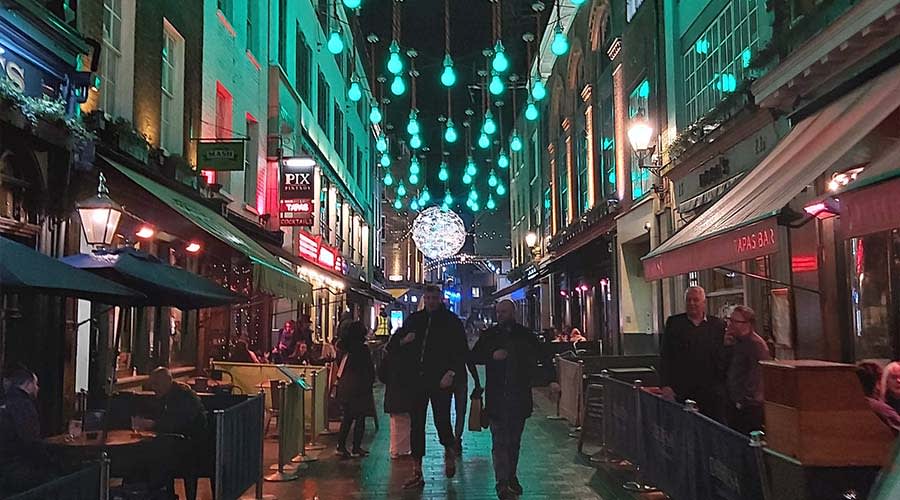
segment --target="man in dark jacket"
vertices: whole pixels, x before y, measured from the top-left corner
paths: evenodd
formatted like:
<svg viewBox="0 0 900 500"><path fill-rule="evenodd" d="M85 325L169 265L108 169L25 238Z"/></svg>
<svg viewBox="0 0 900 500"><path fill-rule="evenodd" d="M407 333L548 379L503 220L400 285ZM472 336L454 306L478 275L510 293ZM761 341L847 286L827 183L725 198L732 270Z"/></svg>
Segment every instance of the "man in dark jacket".
<svg viewBox="0 0 900 500"><path fill-rule="evenodd" d="M492 454L496 480L496 491L500 499L514 498L523 492L516 473L522 435L526 419L531 415L533 407L531 377L533 370L537 365L539 350L537 336L515 321L515 307L512 301L504 300L495 306L498 324L482 333L472 352L472 359L478 364L486 364L486 412L489 418L493 444Z"/></svg>
<svg viewBox="0 0 900 500"><path fill-rule="evenodd" d="M16 369L4 379L9 384L7 396L0 404L0 496L30 489L50 480L53 476L50 457L41 440L40 420L35 403L39 390L38 380L35 374L25 369Z"/></svg>
<svg viewBox="0 0 900 500"><path fill-rule="evenodd" d="M430 400L434 416L434 424L438 432L440 443L445 447L445 475L452 478L456 471L455 439L450 419L450 401L455 378L466 376L465 367L468 351L463 325L457 316L443 306L441 289L435 286L427 286L423 297L424 309L409 316L397 336L399 345L408 345L415 354L410 361L413 365L412 372L417 374L416 384L412 389L411 409L410 414L411 424L410 435L412 454L415 460L413 477L404 484L404 488L418 488L424 486L421 464L425 451L425 423L428 404Z"/></svg>
<svg viewBox="0 0 900 500"><path fill-rule="evenodd" d="M686 289L685 300L686 313L671 316L667 320L661 341L660 364L660 383L665 397L682 402L688 399L695 401L702 413L719 421L723 421L724 403L724 385L726 369L726 356L724 340L725 332L725 324L720 318L706 315L706 297L704 288L696 286Z"/></svg>

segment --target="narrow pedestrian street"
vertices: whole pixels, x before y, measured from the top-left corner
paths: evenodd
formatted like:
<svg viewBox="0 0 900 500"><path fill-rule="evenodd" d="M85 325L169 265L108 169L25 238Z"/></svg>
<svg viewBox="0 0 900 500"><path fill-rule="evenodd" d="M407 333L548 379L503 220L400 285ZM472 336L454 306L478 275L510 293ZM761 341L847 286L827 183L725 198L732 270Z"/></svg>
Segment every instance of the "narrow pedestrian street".
<svg viewBox="0 0 900 500"><path fill-rule="evenodd" d="M389 460L389 431L387 415L379 414L379 427L376 431L370 418L363 447L371 452L365 459L341 460L333 454L334 436L324 436L323 441L329 446L320 453L320 460L310 463L298 480L284 483L265 482L264 493L273 494L280 500L395 499L450 499L483 500L495 499L493 470L491 463L491 438L489 430L464 434L464 452L456 476L452 479L445 478L443 471L443 453L430 418L427 433L427 453L423 467L426 483L422 491L404 491L401 486L411 473L412 463L408 458ZM518 475L525 489L521 499L592 499L613 500L635 498L619 487L622 481L594 468L576 453L576 439L568 437L569 427L565 421L546 419L554 410L545 388L536 388L535 393L535 414L527 421ZM276 440L269 438L266 442L266 466L276 460ZM210 499L207 481L201 481L201 499ZM380 404L383 386L376 387L376 400Z"/></svg>

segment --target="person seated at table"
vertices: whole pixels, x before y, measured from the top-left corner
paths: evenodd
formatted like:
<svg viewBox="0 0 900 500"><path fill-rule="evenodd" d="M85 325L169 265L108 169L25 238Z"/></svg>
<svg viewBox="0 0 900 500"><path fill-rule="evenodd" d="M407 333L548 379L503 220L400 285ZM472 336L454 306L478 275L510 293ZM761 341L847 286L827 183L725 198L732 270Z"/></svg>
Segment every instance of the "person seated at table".
<svg viewBox="0 0 900 500"><path fill-rule="evenodd" d="M151 372L148 385L161 401L161 410L155 423L153 430L159 434L180 435L186 439L177 441L174 449L168 449L169 457L175 457L174 461L169 463L169 473L177 473L184 477L185 493L188 499L196 499L196 479L194 466L201 458L200 453L206 440L207 424L204 406L196 393L187 385L173 380L171 372L166 367L158 367Z"/></svg>
<svg viewBox="0 0 900 500"><path fill-rule="evenodd" d="M555 326L553 330L554 332L554 337L552 341L557 343L564 342L568 342L569 340L567 334L563 333L563 331Z"/></svg>
<svg viewBox="0 0 900 500"><path fill-rule="evenodd" d="M40 420L35 402L39 393L39 382L37 376L31 371L19 368L12 371L4 380L7 392L5 398L0 404L0 496L28 490L48 481L56 475L56 468L54 462L42 442Z"/></svg>
<svg viewBox="0 0 900 500"><path fill-rule="evenodd" d="M288 357L287 362L288 364L299 365L307 365L313 363L313 353L306 342L298 342L295 351Z"/></svg>
<svg viewBox="0 0 900 500"><path fill-rule="evenodd" d="M229 358L229 362L244 363L252 363L259 364L260 361L257 355L250 349L246 340L242 338L238 340L232 348Z"/></svg>
<svg viewBox="0 0 900 500"><path fill-rule="evenodd" d="M587 338L583 336L578 328L572 328L568 341L573 342L582 342L587 341Z"/></svg>
<svg viewBox="0 0 900 500"><path fill-rule="evenodd" d="M862 386L865 397L870 408L891 430L895 437L900 433L900 415L889 405L880 399L881 388L882 370L878 364L873 362L862 362L857 365L856 373Z"/></svg>
<svg viewBox="0 0 900 500"><path fill-rule="evenodd" d="M269 355L270 359L273 363L282 363L290 353L294 352L299 335L295 334L295 322L289 319L279 331L278 342Z"/></svg>
<svg viewBox="0 0 900 500"><path fill-rule="evenodd" d="M900 414L900 362L895 361L888 364L884 369L882 375L880 391L881 399L888 405Z"/></svg>

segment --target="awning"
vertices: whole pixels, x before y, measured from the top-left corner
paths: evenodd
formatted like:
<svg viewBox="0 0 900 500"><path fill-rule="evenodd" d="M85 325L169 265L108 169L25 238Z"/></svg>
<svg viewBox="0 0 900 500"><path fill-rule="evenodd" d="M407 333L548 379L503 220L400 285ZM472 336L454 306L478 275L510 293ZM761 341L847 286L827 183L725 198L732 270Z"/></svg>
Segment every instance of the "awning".
<svg viewBox="0 0 900 500"><path fill-rule="evenodd" d="M253 279L255 287L273 295L298 300L303 297L311 296L311 285L294 274L292 268L284 264L259 244L237 228L224 217L199 202L177 192L133 170L105 157L99 156L108 164L116 169L138 185L152 194L165 204L208 233L249 258L253 265Z"/></svg>
<svg viewBox="0 0 900 500"><path fill-rule="evenodd" d="M140 291L148 297L139 305L176 307L185 310L220 306L245 301L247 298L197 274L164 263L152 255L129 248L122 248L106 253L77 254L65 257L61 261L74 267L85 270Z"/></svg>
<svg viewBox="0 0 900 500"><path fill-rule="evenodd" d="M802 189L811 184L894 111L900 104L900 67L896 67L797 124L769 155L740 182L700 216L643 258L645 280L654 280L741 261L777 252L781 244L776 225L776 216Z"/></svg>
<svg viewBox="0 0 900 500"><path fill-rule="evenodd" d="M392 294L385 290L381 290L370 285L364 282L359 282L351 286L350 290L360 295L373 299L373 300L385 303L392 303L395 299Z"/></svg>
<svg viewBox="0 0 900 500"><path fill-rule="evenodd" d="M550 274L550 267L549 264L541 267L535 275L521 279L493 293L488 297L490 301L498 301L507 298L517 291L525 287L531 286L538 282Z"/></svg>
<svg viewBox="0 0 900 500"><path fill-rule="evenodd" d="M398 299L405 295L405 294L409 292L409 288L390 288L392 289L387 289L387 291L394 299Z"/></svg>
<svg viewBox="0 0 900 500"><path fill-rule="evenodd" d="M694 210L700 207L710 204L718 199L728 191L743 178L744 173L740 173L682 202L678 204L678 211L683 214Z"/></svg>
<svg viewBox="0 0 900 500"><path fill-rule="evenodd" d="M855 182L851 183L845 191L836 194L840 201L840 236L844 238L856 237L900 227L900 140L880 157L868 165Z"/></svg>
<svg viewBox="0 0 900 500"><path fill-rule="evenodd" d="M140 303L147 298L143 293L81 270L4 237L0 237L0 293L38 293L51 295L76 297L111 304L123 304L132 305Z"/></svg>

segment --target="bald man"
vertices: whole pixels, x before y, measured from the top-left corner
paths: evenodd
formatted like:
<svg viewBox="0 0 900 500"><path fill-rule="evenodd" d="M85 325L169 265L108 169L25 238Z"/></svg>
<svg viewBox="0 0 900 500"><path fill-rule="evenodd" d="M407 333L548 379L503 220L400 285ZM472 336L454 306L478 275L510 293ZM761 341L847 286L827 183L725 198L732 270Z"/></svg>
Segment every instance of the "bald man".
<svg viewBox="0 0 900 500"><path fill-rule="evenodd" d="M503 300L495 308L498 324L482 333L472 352L474 363L486 365L486 406L484 411L489 417L493 444L492 455L496 481L496 491L499 499L510 499L522 494L523 490L516 473L522 436L526 419L531 415L533 408L531 376L537 364L539 349L537 337L531 331L515 321L515 306L512 301Z"/></svg>

